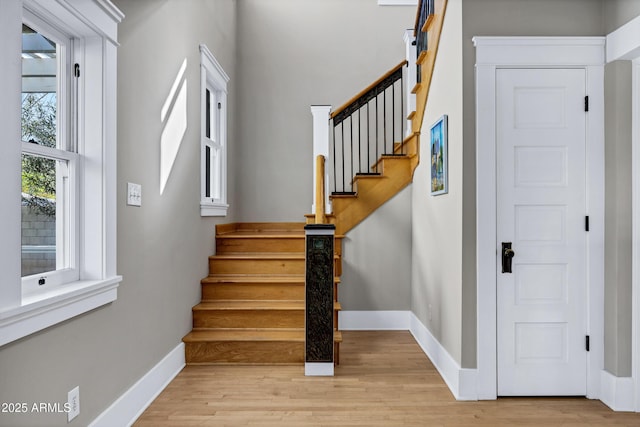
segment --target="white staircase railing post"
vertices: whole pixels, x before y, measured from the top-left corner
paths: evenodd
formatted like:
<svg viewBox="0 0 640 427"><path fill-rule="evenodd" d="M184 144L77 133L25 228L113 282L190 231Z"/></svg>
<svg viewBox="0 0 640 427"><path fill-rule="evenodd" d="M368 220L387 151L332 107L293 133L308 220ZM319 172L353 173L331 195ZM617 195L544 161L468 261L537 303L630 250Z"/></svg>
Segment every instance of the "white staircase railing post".
<svg viewBox="0 0 640 427"><path fill-rule="evenodd" d="M311 106L311 111L313 118L313 156L312 160L313 168L313 174L314 180L316 175L316 159L318 155L323 155L328 162L330 158L329 147L329 117L332 106L324 105L318 105L316 106ZM331 203L329 197L329 167L325 168L325 213L330 214L332 211ZM316 189L314 182L313 189L313 197L312 212L315 212Z"/></svg>
<svg viewBox="0 0 640 427"><path fill-rule="evenodd" d="M407 116L412 112L416 111L416 95L412 91L417 83L417 67L416 63L417 55L415 43L415 38L413 34L414 30L412 29L406 29L403 36L406 47L406 58L408 65L407 70L406 89L405 87L406 95L405 99L406 105L406 112ZM409 136L412 132L411 120L407 120L406 129L406 136Z"/></svg>

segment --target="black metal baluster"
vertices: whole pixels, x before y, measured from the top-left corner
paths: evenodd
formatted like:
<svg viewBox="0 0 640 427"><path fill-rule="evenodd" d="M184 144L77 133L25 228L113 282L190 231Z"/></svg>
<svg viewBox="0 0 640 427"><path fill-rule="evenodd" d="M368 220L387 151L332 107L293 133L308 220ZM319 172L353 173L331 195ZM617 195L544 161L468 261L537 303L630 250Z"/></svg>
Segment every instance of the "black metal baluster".
<svg viewBox="0 0 640 427"><path fill-rule="evenodd" d="M384 137L383 144L383 154L387 154L387 143L386 145L387 140L386 119L386 87L383 92L383 133Z"/></svg>
<svg viewBox="0 0 640 427"><path fill-rule="evenodd" d="M358 172L361 173L362 171L361 150L361 113L362 109L360 108L358 111L358 148L359 152L358 161Z"/></svg>
<svg viewBox="0 0 640 427"><path fill-rule="evenodd" d="M341 122L341 130L342 138L341 136L342 152L342 192L346 192L345 183L345 154L344 156L345 151L344 130L344 122Z"/></svg>
<svg viewBox="0 0 640 427"><path fill-rule="evenodd" d="M404 108L404 90L405 92L403 74L401 74L400 82L401 104L401 154L404 155L404 145L405 133L404 128L406 121L405 113Z"/></svg>
<svg viewBox="0 0 640 427"><path fill-rule="evenodd" d="M335 122L332 127L333 135L333 168L334 188L334 192L337 192L337 180L336 161L336 144L335 137L336 139L335 130Z"/></svg>
<svg viewBox="0 0 640 427"><path fill-rule="evenodd" d="M379 115L378 108L378 102L379 94L376 94L376 99L375 97L376 105L375 103L376 108L375 110L376 114L375 125L376 128L375 133L375 137L376 157L376 162L379 158L379 130L378 119Z"/></svg>
<svg viewBox="0 0 640 427"><path fill-rule="evenodd" d="M369 107L370 101L368 101L366 105L367 113L367 159L366 161L367 165L367 169L369 169L369 165L371 161L370 158L370 144L371 146L370 137L370 114Z"/></svg>
<svg viewBox="0 0 640 427"><path fill-rule="evenodd" d="M395 83L391 85L392 91L392 128L391 149L391 154L395 154L395 123L396 119L395 112L395 102L396 104L395 95Z"/></svg>
<svg viewBox="0 0 640 427"><path fill-rule="evenodd" d="M354 173L353 160L354 156L353 145L353 123L352 116L353 115L349 116L350 128L350 158L351 156L350 163L351 171L350 175L351 179L350 186L350 191L353 191L353 179Z"/></svg>

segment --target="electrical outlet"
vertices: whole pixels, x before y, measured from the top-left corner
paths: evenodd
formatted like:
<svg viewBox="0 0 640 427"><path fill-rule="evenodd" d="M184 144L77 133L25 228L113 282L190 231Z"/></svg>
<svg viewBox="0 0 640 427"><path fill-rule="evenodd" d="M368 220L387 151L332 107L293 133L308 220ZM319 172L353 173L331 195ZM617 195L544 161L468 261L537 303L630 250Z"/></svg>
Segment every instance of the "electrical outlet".
<svg viewBox="0 0 640 427"><path fill-rule="evenodd" d="M131 206L141 206L141 185L133 183L127 183L127 204Z"/></svg>
<svg viewBox="0 0 640 427"><path fill-rule="evenodd" d="M70 422L79 415L80 411L79 390L79 386L76 386L75 388L68 392L68 422Z"/></svg>

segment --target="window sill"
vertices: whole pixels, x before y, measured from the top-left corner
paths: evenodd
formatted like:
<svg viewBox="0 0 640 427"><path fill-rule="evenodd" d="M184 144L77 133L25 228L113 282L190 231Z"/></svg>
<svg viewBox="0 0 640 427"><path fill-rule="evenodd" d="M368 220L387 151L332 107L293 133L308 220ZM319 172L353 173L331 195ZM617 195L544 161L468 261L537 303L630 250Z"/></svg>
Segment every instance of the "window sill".
<svg viewBox="0 0 640 427"><path fill-rule="evenodd" d="M122 278L120 275L108 279L96 281L79 281L58 287L51 291L35 296L25 297L21 306L13 308L0 312L0 346L4 345L94 309L117 300L117 289Z"/></svg>
<svg viewBox="0 0 640 427"><path fill-rule="evenodd" d="M227 213L229 206L228 204L201 204L201 216L227 216Z"/></svg>

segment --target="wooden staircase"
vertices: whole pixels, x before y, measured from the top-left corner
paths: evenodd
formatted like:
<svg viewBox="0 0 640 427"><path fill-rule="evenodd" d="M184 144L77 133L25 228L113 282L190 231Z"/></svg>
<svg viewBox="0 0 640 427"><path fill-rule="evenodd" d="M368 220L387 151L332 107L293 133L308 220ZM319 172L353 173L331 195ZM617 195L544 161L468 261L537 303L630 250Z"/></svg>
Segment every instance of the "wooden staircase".
<svg viewBox="0 0 640 427"><path fill-rule="evenodd" d="M336 234L344 235L412 182L414 172L420 160L420 136L439 44L448 0L432 0L432 9L424 22L421 21L421 10L426 0L420 0L417 11L415 33L416 38L426 32L429 47L419 52L416 62L420 67L420 82L416 84L412 91L416 98L416 109L408 114L407 119L411 121L410 134L401 142L395 142L393 149L393 154L381 156L368 172L356 175L353 179L353 194L334 194L330 196L332 203L332 213L326 215L327 222L336 225ZM330 116L333 120L342 112L349 109L359 98L384 81L400 67L405 66L406 60L382 76L346 103L332 112ZM315 223L313 214L306 215L307 223Z"/></svg>
<svg viewBox="0 0 640 427"><path fill-rule="evenodd" d="M209 275L201 281L202 291L202 301L193 308L193 329L184 339L187 364L303 364L305 351L305 253L304 223L236 223L216 226L216 255L209 256ZM337 299L337 286L341 272L341 236L336 236L336 245L334 293L336 297L334 317L337 329L337 311L341 309ZM336 330L334 337L337 357L342 334Z"/></svg>

